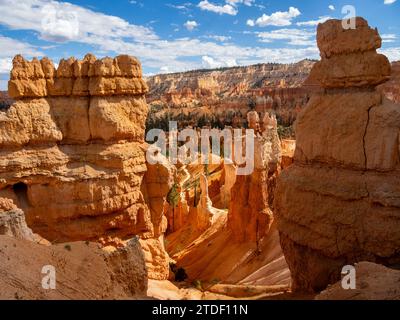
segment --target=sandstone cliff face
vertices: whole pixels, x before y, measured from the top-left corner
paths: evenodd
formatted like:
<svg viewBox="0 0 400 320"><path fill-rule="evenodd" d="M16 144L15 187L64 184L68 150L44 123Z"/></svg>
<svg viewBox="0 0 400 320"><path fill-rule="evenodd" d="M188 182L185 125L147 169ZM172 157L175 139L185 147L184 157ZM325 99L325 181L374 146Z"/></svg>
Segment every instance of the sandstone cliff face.
<svg viewBox="0 0 400 320"><path fill-rule="evenodd" d="M400 173L399 143L400 123L400 106L382 96L374 87L390 77L390 65L386 57L377 54L375 49L380 47L380 38L376 31L370 28L365 20L358 18L356 30L342 30L341 21L332 20L318 26L318 44L323 59L314 66L308 82L320 85L325 90L313 96L297 120L296 131L297 138L294 164L281 174L275 195L275 206L282 247L292 275L293 290L319 291L339 279L341 268L345 265L364 260L381 263L388 266L400 263L400 190L398 184Z"/></svg>

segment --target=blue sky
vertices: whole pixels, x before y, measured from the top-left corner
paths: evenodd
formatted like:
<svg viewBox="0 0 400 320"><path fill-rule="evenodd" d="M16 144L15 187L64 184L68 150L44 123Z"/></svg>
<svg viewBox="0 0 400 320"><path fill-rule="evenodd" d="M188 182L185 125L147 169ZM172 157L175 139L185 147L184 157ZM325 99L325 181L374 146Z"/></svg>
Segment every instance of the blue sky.
<svg viewBox="0 0 400 320"><path fill-rule="evenodd" d="M6 88L12 57L16 54L20 53L29 58L36 56L48 56L56 62L60 59L72 56L81 58L89 51L100 57L127 53L138 57L142 62L145 74L151 74L189 70L199 68L209 68L269 62L295 62L305 58L319 58L315 40L316 24L329 18L343 18L342 9L344 5L353 5L356 11L356 15L365 17L373 27L377 27L383 39L382 53L386 54L391 60L400 60L400 0L260 0L202 0L192 1L168 0L164 1L148 0L88 0L80 1L72 0L68 2L51 0L0 0L0 91Z"/></svg>

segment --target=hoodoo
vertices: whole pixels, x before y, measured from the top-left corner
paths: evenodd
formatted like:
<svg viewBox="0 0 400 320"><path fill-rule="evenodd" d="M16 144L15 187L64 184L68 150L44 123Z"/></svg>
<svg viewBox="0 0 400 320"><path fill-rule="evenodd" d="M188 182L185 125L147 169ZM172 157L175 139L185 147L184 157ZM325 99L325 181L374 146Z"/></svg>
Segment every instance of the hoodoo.
<svg viewBox="0 0 400 320"><path fill-rule="evenodd" d="M375 52L381 45L381 39L376 29L371 29L363 18L356 18L356 29L344 30L340 20L331 20L319 25L317 36L318 46L321 52L321 60L313 68L307 83L321 88L320 92L315 92L305 109L299 115L296 126L297 143L294 164L281 174L275 195L275 207L282 248L291 271L294 290L319 291L340 279L340 272L343 266L364 260L383 264L390 267L400 263L400 191L398 182L400 178L399 137L400 129L400 106L384 97L375 87L390 78L391 66L386 57Z"/></svg>
<svg viewBox="0 0 400 320"><path fill-rule="evenodd" d="M126 55L98 60L90 53L81 61L73 59L61 60L57 69L49 59L27 61L21 56L14 57L8 94L17 101L7 111L0 113L0 200L11 208L15 206L24 211L28 226L36 233L53 243L62 243L72 241L97 241L104 245L123 246L123 241L139 236L148 269L148 278L167 279L169 258L163 247L162 235L166 228L166 219L163 215L163 203L170 187L169 183L173 170L166 165L160 164L154 166L146 164L144 135L146 118L148 110L144 94L149 90L142 78L141 65L137 59Z"/></svg>

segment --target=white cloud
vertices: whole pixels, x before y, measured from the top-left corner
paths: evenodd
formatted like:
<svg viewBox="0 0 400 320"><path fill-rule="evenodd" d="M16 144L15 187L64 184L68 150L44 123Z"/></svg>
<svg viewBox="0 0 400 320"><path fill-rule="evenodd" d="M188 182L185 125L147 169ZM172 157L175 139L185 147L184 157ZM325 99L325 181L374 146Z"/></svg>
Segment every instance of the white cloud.
<svg viewBox="0 0 400 320"><path fill-rule="evenodd" d="M390 61L396 61L400 60L400 47L391 47L393 48L378 49L378 52L387 56Z"/></svg>
<svg viewBox="0 0 400 320"><path fill-rule="evenodd" d="M230 5L235 6L239 4L243 4L247 6L252 6L255 2L255 0L226 0L226 3Z"/></svg>
<svg viewBox="0 0 400 320"><path fill-rule="evenodd" d="M184 26L187 30L192 31L200 25L195 21L187 21L184 25Z"/></svg>
<svg viewBox="0 0 400 320"><path fill-rule="evenodd" d="M383 42L386 43L390 43L395 42L397 38L396 34L382 34L381 37Z"/></svg>
<svg viewBox="0 0 400 320"><path fill-rule="evenodd" d="M11 58L0 58L0 74L5 74L9 73L12 67L12 62Z"/></svg>
<svg viewBox="0 0 400 320"><path fill-rule="evenodd" d="M36 47L28 43L24 42L0 35L0 58L8 58L12 57L17 54L22 54L26 55L30 57L35 56L41 56L44 54L43 53L39 51Z"/></svg>
<svg viewBox="0 0 400 320"><path fill-rule="evenodd" d="M313 20L301 22L296 23L297 26L316 26L321 23L323 23L330 19L333 19L329 16L322 16L318 18L320 19L314 20Z"/></svg>
<svg viewBox="0 0 400 320"><path fill-rule="evenodd" d="M202 66L205 68L209 69L213 69L223 67L232 67L237 66L237 63L235 59L222 59L216 60L215 58L208 56L203 56L202 59Z"/></svg>
<svg viewBox="0 0 400 320"><path fill-rule="evenodd" d="M251 26L255 26L256 25L260 27L269 26L288 26L292 24L292 19L301 15L301 13L298 9L294 7L290 7L288 11L284 12L279 11L271 14L272 15L268 15L264 14L256 20L251 20L251 19L247 21L247 25Z"/></svg>
<svg viewBox="0 0 400 320"><path fill-rule="evenodd" d="M248 21L247 19L247 24L248 26L253 27L255 26L255 21L251 19L249 19Z"/></svg>
<svg viewBox="0 0 400 320"><path fill-rule="evenodd" d="M229 36L213 35L207 35L209 36L205 36L203 37L207 39L211 39L221 42L225 42L231 40L231 37Z"/></svg>
<svg viewBox="0 0 400 320"><path fill-rule="evenodd" d="M335 6L333 5L329 5L328 7L331 11L335 11Z"/></svg>
<svg viewBox="0 0 400 320"><path fill-rule="evenodd" d="M0 0L0 23L14 29L27 29L37 31L42 39L53 41L69 41L88 42L92 43L96 42L101 43L103 37L108 37L119 38L123 37L130 38L137 40L155 39L157 38L151 29L141 26L131 24L119 17L107 15L84 8L80 6L64 2L60 2L52 0L26 0L24 1Z"/></svg>
<svg viewBox="0 0 400 320"><path fill-rule="evenodd" d="M299 48L267 48L260 46L241 46L228 43L219 43L202 39L196 39L186 38L170 40L160 39L151 29L132 24L120 18L93 11L79 6L63 2L57 2L50 0L27 0L19 2L8 0L0 0L0 24L16 30L35 30L42 39L46 34L49 39L59 35L58 40L62 38L68 42L82 43L92 47L92 52L105 55L128 54L139 57L147 72L158 72L161 68L165 73L167 65L169 72L184 71L204 67L204 56L211 57L214 63L222 66L233 65L243 65L266 62L278 62L285 63L294 62L306 58L318 58L319 53L314 46ZM41 14L43 7L50 3L66 12L74 11L79 22L79 36L65 37L65 32L55 33L50 35L43 30ZM0 38L0 58L12 58L17 52L30 56L44 55L33 46L7 38L7 45L4 44L5 38Z"/></svg>
<svg viewBox="0 0 400 320"><path fill-rule="evenodd" d="M389 5L394 3L398 0L384 0L384 4L387 5Z"/></svg>
<svg viewBox="0 0 400 320"><path fill-rule="evenodd" d="M315 46L316 44L315 38L316 34L314 31L305 30L299 29L278 29L280 30L275 30L268 32L262 32L258 33L258 37L262 40L259 41L268 43L272 42L276 40L288 40L287 44L291 45L302 46Z"/></svg>
<svg viewBox="0 0 400 320"><path fill-rule="evenodd" d="M235 5L230 4L220 5L216 5L212 3L211 3L207 0L202 0L198 5L198 6L201 10L215 12L213 13L224 14L233 15L233 16L237 15L238 11Z"/></svg>

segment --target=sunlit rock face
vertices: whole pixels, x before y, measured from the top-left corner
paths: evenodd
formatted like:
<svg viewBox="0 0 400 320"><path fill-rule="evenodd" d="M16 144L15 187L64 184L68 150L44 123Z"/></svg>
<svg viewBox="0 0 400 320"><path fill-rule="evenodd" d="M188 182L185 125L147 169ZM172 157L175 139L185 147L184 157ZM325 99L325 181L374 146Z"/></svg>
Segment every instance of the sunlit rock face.
<svg viewBox="0 0 400 320"><path fill-rule="evenodd" d="M167 279L169 258L164 249L162 237L167 225L163 210L163 204L171 184L172 168L168 163L148 164L145 157L147 146L144 141L145 125L148 109L145 98L148 88L142 77L141 65L137 59L126 55L98 60L89 53L83 60L69 59L60 61L57 69L49 59L27 61L21 55L14 58L9 84L9 94L16 102L0 114L0 199L5 211L15 206L24 211L28 225L33 231L53 243L86 240L99 242L104 245L124 246L124 241L139 235L141 247L146 261L148 277L155 279Z"/></svg>
<svg viewBox="0 0 400 320"><path fill-rule="evenodd" d="M294 164L280 174L275 197L275 207L282 248L291 271L294 290L319 291L340 279L340 271L344 265L364 260L381 263L388 266L400 263L400 190L398 182L400 177L399 138L400 126L400 106L389 100L374 88L390 77L390 64L386 57L375 52L382 42L376 30L370 28L364 19L357 17L356 30L343 30L340 20L331 20L319 25L317 37L322 59L314 67L307 82L324 88L320 93L315 93L297 120L296 133L296 147Z"/></svg>
<svg viewBox="0 0 400 320"><path fill-rule="evenodd" d="M6 112L0 113L0 196L11 199L25 212L28 224L33 230L49 240L57 242L76 240L98 240L106 242L114 238L125 239L135 235L151 236L154 232L150 212L139 189L146 169L144 146L144 133L147 108L144 96L148 88L141 78L141 65L136 59L128 56L98 60L92 55L88 55L81 62L72 58L60 61L57 70L49 59L27 61L21 56L14 57L8 94L17 101Z"/></svg>
<svg viewBox="0 0 400 320"><path fill-rule="evenodd" d="M248 175L238 175L232 188L229 209L228 225L236 241L241 242L251 241L256 243L267 234L273 221L273 211L272 204L279 164L281 160L281 143L277 131L277 121L274 115L266 113L261 122L257 111L250 111L247 116L249 127L254 133L254 154L252 156L254 160L254 169L252 173Z"/></svg>

